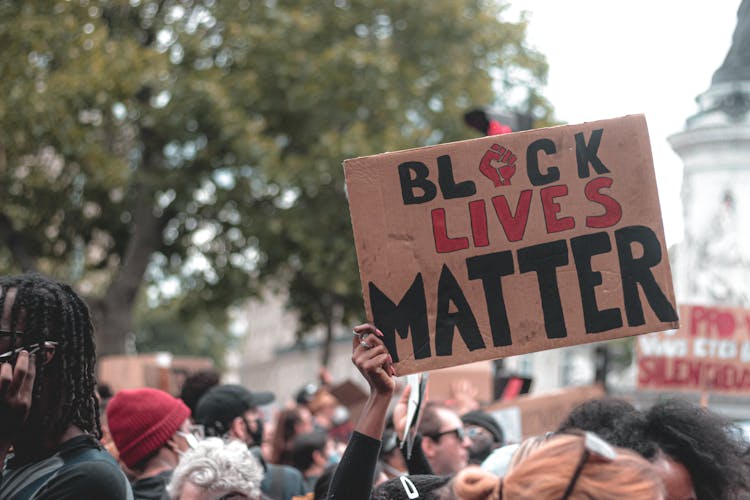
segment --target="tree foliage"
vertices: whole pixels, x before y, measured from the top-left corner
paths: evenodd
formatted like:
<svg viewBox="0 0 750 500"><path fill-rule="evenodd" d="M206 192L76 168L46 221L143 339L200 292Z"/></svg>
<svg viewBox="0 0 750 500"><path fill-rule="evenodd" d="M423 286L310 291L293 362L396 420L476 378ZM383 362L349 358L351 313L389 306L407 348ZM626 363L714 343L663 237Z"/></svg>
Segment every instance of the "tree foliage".
<svg viewBox="0 0 750 500"><path fill-rule="evenodd" d="M381 1L121 0L24 1L0 0L0 42L5 50L0 62L0 178L6 194L0 201L0 267L4 271L38 269L76 283L89 299L97 319L103 353L123 351L140 290L148 288L150 308L178 300L179 307L218 311L249 296L270 279L289 288L291 306L300 313L303 329L362 317L362 301L341 166L342 159L468 137L460 115L476 104L499 104L533 114L540 124L551 118L550 106L538 92L546 77L546 60L525 44L525 22L502 21L504 2L485 0Z"/></svg>

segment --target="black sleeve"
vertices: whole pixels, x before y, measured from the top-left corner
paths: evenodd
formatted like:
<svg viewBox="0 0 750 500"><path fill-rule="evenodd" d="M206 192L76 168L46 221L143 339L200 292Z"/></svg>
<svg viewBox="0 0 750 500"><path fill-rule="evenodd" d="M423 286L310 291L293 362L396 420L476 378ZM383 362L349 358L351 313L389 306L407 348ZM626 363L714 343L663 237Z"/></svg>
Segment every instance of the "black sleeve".
<svg viewBox="0 0 750 500"><path fill-rule="evenodd" d="M381 441L355 431L352 436L333 476L328 493L327 500L368 500L371 493L374 475L381 444Z"/></svg>
<svg viewBox="0 0 750 500"><path fill-rule="evenodd" d="M123 473L116 465L104 460L93 460L79 463L63 468L34 495L34 500L64 500L85 499L132 500L133 498L130 485Z"/></svg>
<svg viewBox="0 0 750 500"><path fill-rule="evenodd" d="M411 458L406 458L405 448L400 448L405 460L409 474L412 475L433 475L434 473L423 451L421 444L423 438L421 434L416 434L412 449Z"/></svg>

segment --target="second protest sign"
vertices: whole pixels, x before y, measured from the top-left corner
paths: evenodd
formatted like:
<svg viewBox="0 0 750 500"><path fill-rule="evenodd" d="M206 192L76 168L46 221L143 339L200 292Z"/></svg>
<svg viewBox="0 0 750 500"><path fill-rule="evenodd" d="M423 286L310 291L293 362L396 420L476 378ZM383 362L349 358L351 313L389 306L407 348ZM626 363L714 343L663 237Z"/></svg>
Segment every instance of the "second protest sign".
<svg viewBox="0 0 750 500"><path fill-rule="evenodd" d="M383 333L399 375L470 362L678 327L675 301L658 200L649 139L644 116L636 115L616 119L503 135L347 160L344 167L367 316Z"/></svg>

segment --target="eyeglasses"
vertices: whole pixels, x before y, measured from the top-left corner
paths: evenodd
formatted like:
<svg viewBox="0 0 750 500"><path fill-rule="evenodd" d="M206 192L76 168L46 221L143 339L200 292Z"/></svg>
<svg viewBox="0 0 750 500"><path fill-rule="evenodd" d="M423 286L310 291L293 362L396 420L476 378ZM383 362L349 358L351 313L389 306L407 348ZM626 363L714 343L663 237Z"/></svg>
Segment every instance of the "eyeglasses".
<svg viewBox="0 0 750 500"><path fill-rule="evenodd" d="M583 437L583 451L569 483L561 499L566 500L572 493L584 467L591 457L595 457L606 462L610 462L616 459L617 455L615 449L608 443L592 432L585 432L581 433L573 432L565 432L561 434L571 434Z"/></svg>
<svg viewBox="0 0 750 500"><path fill-rule="evenodd" d="M439 441L441 437L447 435L451 434L455 434L456 438L460 441L463 441L467 435L465 429L462 427L457 428L441 432L433 434L426 434L426 436L430 438L434 441Z"/></svg>
<svg viewBox="0 0 750 500"><path fill-rule="evenodd" d="M46 341L41 344L37 343L26 346L22 346L0 354L0 364L9 362L14 364L20 351L26 350L30 354L34 354L40 351L52 350L58 346L58 342L50 341Z"/></svg>

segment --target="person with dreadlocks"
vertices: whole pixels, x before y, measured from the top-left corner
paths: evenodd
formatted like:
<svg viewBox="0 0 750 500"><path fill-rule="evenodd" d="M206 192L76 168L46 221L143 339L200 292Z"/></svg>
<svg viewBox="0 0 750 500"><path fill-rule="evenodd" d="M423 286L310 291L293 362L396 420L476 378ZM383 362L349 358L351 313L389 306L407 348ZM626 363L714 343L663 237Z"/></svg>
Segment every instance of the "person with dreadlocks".
<svg viewBox="0 0 750 500"><path fill-rule="evenodd" d="M111 455L104 450L98 440L102 436L95 388L95 355L93 329L87 306L69 286L37 274L28 274L14 277L0 276L0 461L4 466L0 480L0 498L7 500L102 498L117 500L132 499L132 492L125 476Z"/></svg>

